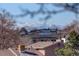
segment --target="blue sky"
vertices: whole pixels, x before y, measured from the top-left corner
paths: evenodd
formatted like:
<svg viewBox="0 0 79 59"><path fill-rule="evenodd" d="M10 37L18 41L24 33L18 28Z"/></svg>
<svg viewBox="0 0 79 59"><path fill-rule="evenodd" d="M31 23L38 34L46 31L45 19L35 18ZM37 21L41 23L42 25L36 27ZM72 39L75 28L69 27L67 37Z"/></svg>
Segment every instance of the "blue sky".
<svg viewBox="0 0 79 59"><path fill-rule="evenodd" d="M55 25L53 24L60 26L58 25L64 26L70 23L71 22L73 21L71 20L75 20L75 14L71 12L66 11L66 12L59 13L55 15L51 15L53 16L47 21L48 26ZM22 12L20 9L20 7L29 9L29 10L33 11L38 10L39 6L40 5L34 4L29 4L25 3L27 4L22 3L18 3L14 4L16 3L12 4L14 3L10 3L8 4L0 4L0 9L5 9L11 13L11 14L16 15L23 13ZM18 26L27 26L25 25L32 26L42 26L43 22L44 21L39 21L39 17L42 16L42 17L46 16L44 15L39 14L41 15L36 15L36 17L32 18L29 17L31 16L28 16L17 18L14 20L17 22ZM58 7L52 6L50 4L45 6L50 10L51 10L55 9L54 10L62 9Z"/></svg>

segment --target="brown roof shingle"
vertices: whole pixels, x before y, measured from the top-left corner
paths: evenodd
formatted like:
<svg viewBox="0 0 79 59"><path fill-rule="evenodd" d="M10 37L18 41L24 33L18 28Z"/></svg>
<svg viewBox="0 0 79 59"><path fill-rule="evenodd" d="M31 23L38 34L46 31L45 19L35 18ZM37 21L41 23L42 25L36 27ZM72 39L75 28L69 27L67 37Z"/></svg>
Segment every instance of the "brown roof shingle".
<svg viewBox="0 0 79 59"><path fill-rule="evenodd" d="M28 46L25 47L27 48L31 48L38 49L42 49L46 47L50 46L56 43L56 42L47 41L45 42L39 42L32 44Z"/></svg>

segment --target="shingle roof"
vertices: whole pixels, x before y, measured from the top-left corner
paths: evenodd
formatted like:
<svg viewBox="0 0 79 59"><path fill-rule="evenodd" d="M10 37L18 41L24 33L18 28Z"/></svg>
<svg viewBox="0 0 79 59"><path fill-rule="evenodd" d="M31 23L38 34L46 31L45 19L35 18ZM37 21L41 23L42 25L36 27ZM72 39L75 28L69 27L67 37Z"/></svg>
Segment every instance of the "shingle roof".
<svg viewBox="0 0 79 59"><path fill-rule="evenodd" d="M30 48L39 49L43 49L50 46L55 44L56 42L47 41L45 42L39 42L32 44L28 46L26 46L26 48Z"/></svg>
<svg viewBox="0 0 79 59"><path fill-rule="evenodd" d="M35 54L34 55L36 54L36 56L43 56L41 53L36 50L32 49L27 50L29 49L27 49L20 53L19 52L19 51L13 48L11 48L17 55L18 56L20 56L22 53L22 56L28 56ZM4 50L0 50L0 56L15 56L9 49L2 49ZM29 55L27 55L27 54L28 54Z"/></svg>
<svg viewBox="0 0 79 59"><path fill-rule="evenodd" d="M27 56L30 55L28 56L32 55L39 56L43 56L43 54L42 54L36 50L32 49L28 49L30 50L26 50L22 52L22 55L26 56L27 54Z"/></svg>
<svg viewBox="0 0 79 59"><path fill-rule="evenodd" d="M2 49L4 50L0 50L0 56L15 56L11 51L7 49ZM19 54L18 50L12 49L18 56Z"/></svg>
<svg viewBox="0 0 79 59"><path fill-rule="evenodd" d="M22 53L22 56L26 56L30 55L29 56L34 54L35 55L39 56L43 56L41 53L36 50L32 49L27 50L29 49L27 49L20 53L19 52L19 51L13 48L11 48L17 55L18 56L20 56ZM9 49L2 49L4 50L0 50L0 56L15 56ZM27 55L27 54L28 54L29 55Z"/></svg>

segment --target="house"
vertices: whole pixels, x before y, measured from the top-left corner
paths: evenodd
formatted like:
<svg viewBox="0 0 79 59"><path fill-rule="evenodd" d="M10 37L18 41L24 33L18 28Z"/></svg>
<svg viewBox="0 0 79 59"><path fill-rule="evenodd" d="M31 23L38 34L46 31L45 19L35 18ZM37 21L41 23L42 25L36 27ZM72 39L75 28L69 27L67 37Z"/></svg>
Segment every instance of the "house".
<svg viewBox="0 0 79 59"><path fill-rule="evenodd" d="M20 45L16 48L11 48L0 50L0 56L52 56L56 55L55 52L56 47L57 48L61 48L65 45L63 45L63 41L59 40L56 40L56 42L46 41L47 42L43 41L44 42L40 41L42 42L38 42L28 45L29 46L24 45Z"/></svg>
<svg viewBox="0 0 79 59"><path fill-rule="evenodd" d="M23 36L28 35L28 33L27 28L26 30L23 26L19 31L20 35Z"/></svg>
<svg viewBox="0 0 79 59"><path fill-rule="evenodd" d="M59 38L58 34L58 30L56 29L34 29L36 30L31 30L29 33L29 37L30 35L33 41L33 43L40 41L57 41L55 40Z"/></svg>
<svg viewBox="0 0 79 59"><path fill-rule="evenodd" d="M55 50L57 48L62 48L64 45L62 41L60 40L58 40L55 42L48 41L44 42L46 41L37 42L33 44L26 46L26 50L31 49L37 50L39 52L44 56L55 56L56 55Z"/></svg>

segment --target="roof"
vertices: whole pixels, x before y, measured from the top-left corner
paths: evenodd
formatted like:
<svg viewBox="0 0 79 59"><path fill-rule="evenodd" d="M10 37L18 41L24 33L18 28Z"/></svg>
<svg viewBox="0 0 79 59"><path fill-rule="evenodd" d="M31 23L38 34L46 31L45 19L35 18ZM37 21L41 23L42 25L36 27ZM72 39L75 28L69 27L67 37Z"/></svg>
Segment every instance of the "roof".
<svg viewBox="0 0 79 59"><path fill-rule="evenodd" d="M40 38L38 39L43 38L53 38L57 39L58 37L58 35L57 30L53 29L40 29L36 30L32 30L30 33L30 34L33 40L34 39L37 39Z"/></svg>
<svg viewBox="0 0 79 59"><path fill-rule="evenodd" d="M32 49L27 50L29 49L26 50L21 53L21 55L26 56L31 56L29 55L34 56L43 56L43 54L42 54L36 50Z"/></svg>
<svg viewBox="0 0 79 59"><path fill-rule="evenodd" d="M29 32L33 32L40 31L38 32L49 31L50 32L57 31L57 29L51 29L47 28L49 29L34 29Z"/></svg>
<svg viewBox="0 0 79 59"><path fill-rule="evenodd" d="M43 49L52 45L56 43L49 41L44 42L46 41L43 42L39 42L32 44L28 46L26 46L26 48L30 48L37 49Z"/></svg>
<svg viewBox="0 0 79 59"><path fill-rule="evenodd" d="M13 52L8 49L3 49L3 50L0 50L0 56L20 56L21 55L21 56L30 56L30 55L32 56L35 55L35 56L44 56L39 52L37 50L31 49L28 50L27 49L20 53L19 53L19 51L13 48L12 48ZM14 53L16 53L16 55ZM13 53L13 52L15 52Z"/></svg>
<svg viewBox="0 0 79 59"><path fill-rule="evenodd" d="M8 49L2 49L4 50L0 50L0 56L16 56ZM18 50L12 49L18 56L19 54Z"/></svg>

